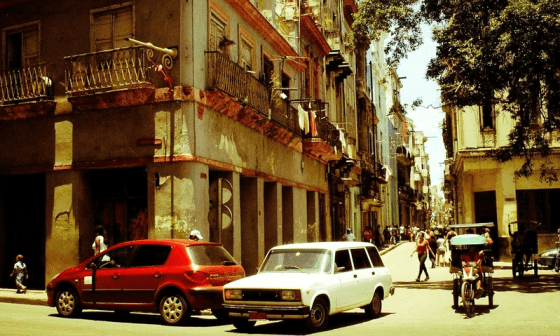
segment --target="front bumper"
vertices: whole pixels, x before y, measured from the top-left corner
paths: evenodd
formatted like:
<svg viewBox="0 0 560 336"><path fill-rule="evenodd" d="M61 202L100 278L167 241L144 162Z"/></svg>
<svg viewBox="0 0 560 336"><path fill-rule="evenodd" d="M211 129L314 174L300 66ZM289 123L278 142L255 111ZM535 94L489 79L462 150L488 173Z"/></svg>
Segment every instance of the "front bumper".
<svg viewBox="0 0 560 336"><path fill-rule="evenodd" d="M227 304L222 305L228 312L231 317L238 317L249 318L250 320L265 319L304 319L310 314L310 306L276 306L268 305L266 306Z"/></svg>

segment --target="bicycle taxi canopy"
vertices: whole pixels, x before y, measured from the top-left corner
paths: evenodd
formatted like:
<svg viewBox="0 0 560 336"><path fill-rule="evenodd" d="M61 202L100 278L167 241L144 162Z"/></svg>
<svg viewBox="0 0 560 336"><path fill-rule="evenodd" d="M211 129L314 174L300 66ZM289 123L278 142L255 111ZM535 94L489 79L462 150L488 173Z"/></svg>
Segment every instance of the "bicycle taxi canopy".
<svg viewBox="0 0 560 336"><path fill-rule="evenodd" d="M455 236L451 238L450 243L453 246L458 246L479 245L483 246L486 245L486 241L485 237L478 234L465 234L461 235Z"/></svg>
<svg viewBox="0 0 560 336"><path fill-rule="evenodd" d="M486 228L491 228L495 226L493 222L482 222L484 223L479 223L459 224L453 224L448 226L450 229L457 230L457 231L462 230L466 231L468 229L472 229L478 233L483 233L482 231Z"/></svg>

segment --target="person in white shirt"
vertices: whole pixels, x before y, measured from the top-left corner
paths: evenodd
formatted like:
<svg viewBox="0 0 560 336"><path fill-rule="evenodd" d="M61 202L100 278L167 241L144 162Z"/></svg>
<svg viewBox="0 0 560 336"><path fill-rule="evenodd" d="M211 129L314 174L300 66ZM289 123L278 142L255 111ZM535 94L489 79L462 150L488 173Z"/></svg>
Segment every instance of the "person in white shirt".
<svg viewBox="0 0 560 336"><path fill-rule="evenodd" d="M346 241L355 241L355 237L350 228L347 228L346 233L343 237L343 240Z"/></svg>

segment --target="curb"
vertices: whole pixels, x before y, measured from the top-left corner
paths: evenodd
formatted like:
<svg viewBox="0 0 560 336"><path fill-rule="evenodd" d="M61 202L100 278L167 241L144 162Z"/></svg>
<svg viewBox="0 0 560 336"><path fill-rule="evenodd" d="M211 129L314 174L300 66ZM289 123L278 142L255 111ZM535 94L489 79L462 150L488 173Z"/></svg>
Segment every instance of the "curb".
<svg viewBox="0 0 560 336"><path fill-rule="evenodd" d="M25 304L32 305L40 305L47 306L47 296L46 291L42 290L28 290L26 294L17 294L15 289L0 289L0 302L5 303Z"/></svg>

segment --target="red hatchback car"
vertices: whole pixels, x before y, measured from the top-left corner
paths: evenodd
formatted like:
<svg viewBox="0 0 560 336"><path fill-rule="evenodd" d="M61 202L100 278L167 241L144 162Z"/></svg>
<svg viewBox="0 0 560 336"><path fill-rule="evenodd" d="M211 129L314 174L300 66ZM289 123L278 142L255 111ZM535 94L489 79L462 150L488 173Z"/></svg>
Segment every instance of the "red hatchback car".
<svg viewBox="0 0 560 336"><path fill-rule="evenodd" d="M72 268L67 269L55 277L47 284L48 306L56 307L60 316L73 317L85 309L113 310L119 312L139 311L144 312L159 312L165 323L171 325L181 324L190 317L192 310L201 310L210 309L218 319L228 319L228 314L223 309L222 285L245 276L244 270L219 243L174 239L168 240L140 240L118 244Z"/></svg>

